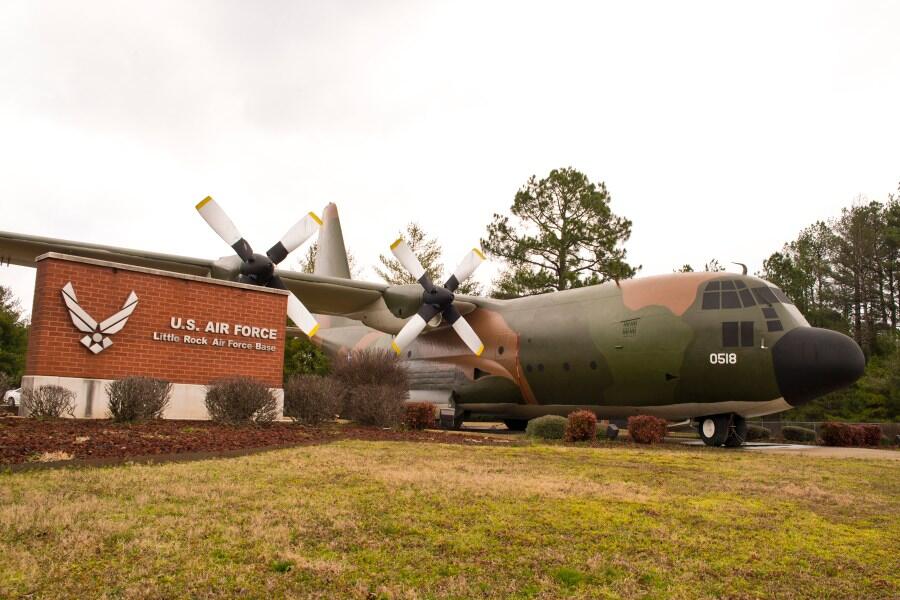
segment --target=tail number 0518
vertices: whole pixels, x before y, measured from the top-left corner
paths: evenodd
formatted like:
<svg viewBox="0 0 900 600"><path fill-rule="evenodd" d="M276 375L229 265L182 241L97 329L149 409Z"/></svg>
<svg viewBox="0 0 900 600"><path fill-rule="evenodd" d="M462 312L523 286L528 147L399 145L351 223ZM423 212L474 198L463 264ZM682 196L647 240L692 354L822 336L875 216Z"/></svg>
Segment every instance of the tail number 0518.
<svg viewBox="0 0 900 600"><path fill-rule="evenodd" d="M709 357L710 364L715 365L735 365L737 362L737 357L736 353L711 353Z"/></svg>

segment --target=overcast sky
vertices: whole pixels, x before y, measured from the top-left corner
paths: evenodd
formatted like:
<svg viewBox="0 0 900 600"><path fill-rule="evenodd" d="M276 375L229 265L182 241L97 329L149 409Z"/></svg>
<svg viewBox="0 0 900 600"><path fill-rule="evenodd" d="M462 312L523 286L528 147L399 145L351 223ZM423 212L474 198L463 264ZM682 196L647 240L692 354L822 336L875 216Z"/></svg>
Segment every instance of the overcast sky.
<svg viewBox="0 0 900 600"><path fill-rule="evenodd" d="M447 2L43 2L0 2L0 229L211 258L230 252L194 211L195 202L213 194L259 252L270 246L295 219L332 201L338 204L347 242L361 265L373 264L408 220L416 220L444 244L448 269L481 238L493 213L507 210L516 191L530 175L570 165L609 185L614 211L634 221L627 257L645 275L670 271L686 262L699 266L712 257L747 262L755 272L765 257L811 222L836 215L859 194L884 200L900 178L900 2L877 2ZM0 277L30 310L34 270L2 267Z"/></svg>

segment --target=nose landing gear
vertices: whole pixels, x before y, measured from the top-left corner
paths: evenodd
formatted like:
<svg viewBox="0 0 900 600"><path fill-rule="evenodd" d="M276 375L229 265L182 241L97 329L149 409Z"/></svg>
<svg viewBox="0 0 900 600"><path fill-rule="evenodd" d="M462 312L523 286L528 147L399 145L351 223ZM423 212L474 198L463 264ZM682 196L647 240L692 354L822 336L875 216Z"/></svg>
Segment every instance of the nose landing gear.
<svg viewBox="0 0 900 600"><path fill-rule="evenodd" d="M746 441L747 433L747 424L745 419L739 415L732 413L708 416L698 419L698 428L700 436L706 445L713 446L739 447Z"/></svg>

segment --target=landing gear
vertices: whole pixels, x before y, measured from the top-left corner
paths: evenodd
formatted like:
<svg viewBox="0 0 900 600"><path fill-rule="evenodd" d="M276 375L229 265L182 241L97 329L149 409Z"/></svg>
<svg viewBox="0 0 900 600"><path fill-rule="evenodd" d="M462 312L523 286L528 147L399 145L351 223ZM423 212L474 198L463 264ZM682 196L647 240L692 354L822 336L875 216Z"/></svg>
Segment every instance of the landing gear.
<svg viewBox="0 0 900 600"><path fill-rule="evenodd" d="M458 411L456 408L451 407L440 409L439 418L439 424L442 429L454 430L458 430L462 427L463 421L470 415L463 411Z"/></svg>
<svg viewBox="0 0 900 600"><path fill-rule="evenodd" d="M738 415L732 415L732 422L725 443L725 447L739 447L743 445L747 438L747 433L748 427L745 419Z"/></svg>
<svg viewBox="0 0 900 600"><path fill-rule="evenodd" d="M747 422L742 416L731 414L715 415L701 418L698 422L699 435L707 446L719 446L736 447L740 446L745 442L747 435Z"/></svg>
<svg viewBox="0 0 900 600"><path fill-rule="evenodd" d="M504 419L503 421L507 428L512 431L523 431L527 429L528 419Z"/></svg>

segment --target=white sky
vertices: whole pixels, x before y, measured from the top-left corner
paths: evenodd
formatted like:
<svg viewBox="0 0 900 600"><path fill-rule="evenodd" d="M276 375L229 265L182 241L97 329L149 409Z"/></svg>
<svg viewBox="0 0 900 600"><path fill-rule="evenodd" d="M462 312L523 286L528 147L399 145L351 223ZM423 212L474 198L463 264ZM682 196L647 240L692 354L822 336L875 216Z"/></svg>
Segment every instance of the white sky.
<svg viewBox="0 0 900 600"><path fill-rule="evenodd" d="M670 271L686 262L699 266L712 257L747 262L755 272L764 258L813 220L834 216L859 193L881 200L897 188L900 172L900 5L896 2L459 2L22 2L6 0L0 5L0 229L196 256L217 257L230 252L193 210L196 202L211 193L258 251L265 251L303 213L337 202L348 244L362 265L373 264L408 220L416 220L444 244L448 268L482 237L493 212L504 212L528 176L571 165L608 184L616 213L634 220L628 258L646 274ZM0 283L11 286L27 309L31 304L34 270L2 267Z"/></svg>

